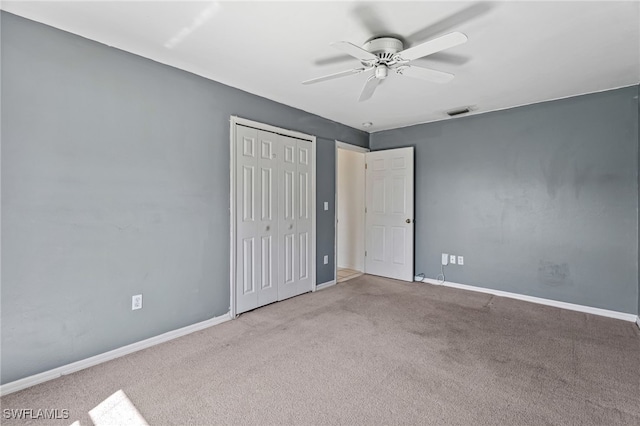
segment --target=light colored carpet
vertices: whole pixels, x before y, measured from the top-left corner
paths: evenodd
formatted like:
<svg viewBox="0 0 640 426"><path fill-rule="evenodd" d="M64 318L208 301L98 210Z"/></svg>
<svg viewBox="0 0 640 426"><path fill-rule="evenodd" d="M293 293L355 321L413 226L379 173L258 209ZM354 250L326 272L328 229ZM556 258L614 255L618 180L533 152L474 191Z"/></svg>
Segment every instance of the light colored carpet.
<svg viewBox="0 0 640 426"><path fill-rule="evenodd" d="M69 420L57 422L36 421L32 424L93 424L87 412L105 411L103 400L115 406L133 405L149 424L462 424L640 424L640 332L633 323L599 317L482 294L419 283L406 283L365 275L342 284L243 314L239 319L3 397L2 408L69 409ZM103 422L128 416L111 413ZM3 420L3 425L25 423Z"/></svg>

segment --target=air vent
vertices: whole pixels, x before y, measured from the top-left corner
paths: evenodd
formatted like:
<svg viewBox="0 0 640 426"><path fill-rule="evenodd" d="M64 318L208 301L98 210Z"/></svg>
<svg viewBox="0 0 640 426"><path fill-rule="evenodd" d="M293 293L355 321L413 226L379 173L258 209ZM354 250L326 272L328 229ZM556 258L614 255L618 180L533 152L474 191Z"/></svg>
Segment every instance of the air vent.
<svg viewBox="0 0 640 426"><path fill-rule="evenodd" d="M446 113L451 117L468 113L471 111L468 107L465 107L465 108L449 111Z"/></svg>

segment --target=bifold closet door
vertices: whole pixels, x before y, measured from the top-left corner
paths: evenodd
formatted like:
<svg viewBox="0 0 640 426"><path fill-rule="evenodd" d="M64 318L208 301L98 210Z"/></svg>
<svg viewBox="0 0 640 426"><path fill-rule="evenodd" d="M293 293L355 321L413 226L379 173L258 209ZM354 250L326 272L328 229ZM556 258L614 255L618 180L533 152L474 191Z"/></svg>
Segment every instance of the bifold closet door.
<svg viewBox="0 0 640 426"><path fill-rule="evenodd" d="M236 312L241 313L280 300L286 299L312 290L313 261L312 256L312 163L312 142L236 125L236 166Z"/></svg>
<svg viewBox="0 0 640 426"><path fill-rule="evenodd" d="M279 160L277 150L279 144L278 135L238 125L236 129L236 281L236 305L238 314L278 300L278 242L279 238L278 227L278 188L277 184Z"/></svg>
<svg viewBox="0 0 640 426"><path fill-rule="evenodd" d="M278 300L283 300L312 290L312 270L313 266L311 257L312 231L312 178L312 142L287 137L280 135L280 154L281 160L279 178L279 226L280 232L279 255L280 260L279 271Z"/></svg>

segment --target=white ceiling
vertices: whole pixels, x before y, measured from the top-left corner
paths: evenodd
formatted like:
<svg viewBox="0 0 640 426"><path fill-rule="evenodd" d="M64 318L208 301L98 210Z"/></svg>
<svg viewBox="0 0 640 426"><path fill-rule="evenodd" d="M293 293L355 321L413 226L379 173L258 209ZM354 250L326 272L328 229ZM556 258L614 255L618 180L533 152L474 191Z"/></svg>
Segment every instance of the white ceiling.
<svg viewBox="0 0 640 426"><path fill-rule="evenodd" d="M447 118L445 111L471 105L472 114L636 84L640 83L640 2L498 2L493 3L437 2L176 2L3 1L2 9L92 39L354 127L372 132ZM359 63L329 46L330 42L344 40L360 45L378 33L398 34L416 43L454 30L464 32L470 38L467 43L420 61L419 65L453 73L457 76L449 83L442 85L391 74L380 86L372 99L361 103L357 100L367 76L360 74L307 86L300 84L303 80L356 67ZM372 122L374 126L364 129L363 122Z"/></svg>

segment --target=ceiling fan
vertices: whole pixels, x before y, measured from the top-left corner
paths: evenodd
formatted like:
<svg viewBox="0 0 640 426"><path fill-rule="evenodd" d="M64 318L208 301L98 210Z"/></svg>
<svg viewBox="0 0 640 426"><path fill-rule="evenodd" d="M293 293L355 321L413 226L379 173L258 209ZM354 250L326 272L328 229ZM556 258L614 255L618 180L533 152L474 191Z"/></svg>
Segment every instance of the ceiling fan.
<svg viewBox="0 0 640 426"><path fill-rule="evenodd" d="M345 41L331 43L331 46L359 60L363 66L344 71L304 81L302 84L312 84L365 72L373 72L368 78L359 97L359 101L364 101L371 98L379 83L387 77L390 71L397 74L438 83L445 83L453 79L454 75L449 73L427 68L410 65L411 61L430 55L461 44L467 42L467 36L460 32L453 32L405 49L404 44L399 38L391 37L381 37L370 39L362 48Z"/></svg>

